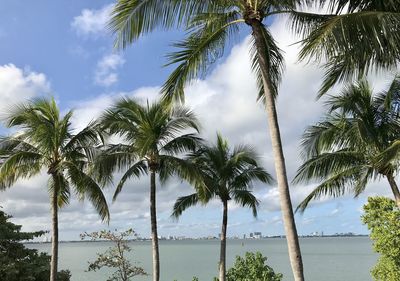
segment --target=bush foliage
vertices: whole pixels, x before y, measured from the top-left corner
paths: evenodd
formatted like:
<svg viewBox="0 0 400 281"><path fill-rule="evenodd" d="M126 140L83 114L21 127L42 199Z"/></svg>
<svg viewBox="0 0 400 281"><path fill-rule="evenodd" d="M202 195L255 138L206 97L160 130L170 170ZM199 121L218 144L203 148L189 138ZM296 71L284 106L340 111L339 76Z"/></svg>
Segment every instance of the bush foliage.
<svg viewBox="0 0 400 281"><path fill-rule="evenodd" d="M362 216L362 220L368 227L371 232L370 236L373 241L373 248L380 256L376 265L371 272L375 281L396 281L400 280L400 210L396 205L395 201L384 197L370 197L368 202L364 207L365 214Z"/></svg>
<svg viewBox="0 0 400 281"><path fill-rule="evenodd" d="M0 210L0 281L48 281L50 273L50 256L44 253L40 253L34 249L28 249L22 242L34 239L36 237L42 236L45 232L41 231L37 232L21 232L21 226L10 222L11 217ZM57 281L69 281L71 276L69 271L60 271L57 276Z"/></svg>
<svg viewBox="0 0 400 281"><path fill-rule="evenodd" d="M282 274L273 272L275 271L272 268L266 264L267 257L265 257L259 252L254 253L250 252L246 252L244 257L237 256L233 267L228 270L227 275L227 280L230 281L282 281Z"/></svg>

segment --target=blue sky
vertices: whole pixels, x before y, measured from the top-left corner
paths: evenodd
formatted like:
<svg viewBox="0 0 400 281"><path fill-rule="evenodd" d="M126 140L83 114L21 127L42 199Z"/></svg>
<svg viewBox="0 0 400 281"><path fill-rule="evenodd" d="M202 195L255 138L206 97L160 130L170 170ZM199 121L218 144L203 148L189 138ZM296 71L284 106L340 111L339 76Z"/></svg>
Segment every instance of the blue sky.
<svg viewBox="0 0 400 281"><path fill-rule="evenodd" d="M104 28L111 2L104 0L59 1L41 0L33 1L3 0L0 9L0 106L4 109L11 104L41 95L54 95L63 110L75 108L74 124L78 129L97 116L118 97L125 95L152 99L156 98L158 89L166 79L172 68L163 68L166 53L172 50L169 44L183 36L182 31L165 32L159 31L145 37L124 51L116 52L113 48L113 38ZM274 168L265 115L261 105L256 103L256 88L248 61L248 45L247 30L243 29L236 45L226 50L226 55L215 64L207 77L193 82L187 89L188 103L203 121L203 137L213 140L218 129L234 144L246 142L254 146L262 157L264 166L274 175ZM322 103L314 100L321 80L321 69L316 65L305 65L297 62L297 47L290 45L295 41L286 28L284 19L277 18L270 26L285 54L286 72L278 101L278 108L289 177L293 176L301 161L299 157L299 142L301 134L306 126L319 119L323 112ZM367 193L356 200L349 196L334 200L326 198L313 204L305 214L296 216L299 234L307 234L316 231L327 233L346 232L367 233L366 229L360 222L361 209L368 195L389 194L386 183L375 183L370 186ZM217 201L207 208L195 207L186 212L178 223L169 218L173 202L177 197L191 192L190 187L175 180L158 190L160 235L178 235L197 236L218 235L222 213ZM0 205L28 230L50 229L48 197L46 190L46 174L30 180L17 183L15 187L0 194ZM270 235L283 234L283 229L276 186L269 187L255 184L255 192L262 201L258 220L253 219L250 212L231 205L228 235L240 235L255 231ZM111 206L112 215L111 228L123 228L132 227L143 236L149 236L148 193L147 178L126 185L121 199ZM106 228L100 221L89 204L73 201L70 206L62 210L60 216L61 239L79 240L79 233ZM292 187L293 204L298 204L316 184ZM385 86L390 76L371 77L377 90ZM105 190L109 199L113 191L111 187Z"/></svg>
<svg viewBox="0 0 400 281"><path fill-rule="evenodd" d="M113 39L106 30L80 30L78 26L74 27L73 22L74 17L79 16L85 8L96 9L104 8L111 1L10 1L6 0L1 3L0 11L2 16L0 20L2 43L0 47L2 64L12 63L20 67L28 66L33 70L39 70L47 75L55 93L63 102L65 97L71 100L92 96L104 91L102 87L93 83L92 75L95 70L97 62L103 57L113 52ZM135 44L135 49L130 48L123 53L123 57L131 62L123 65L118 85L110 85L107 90L121 90L161 84L168 74L168 70L160 67L165 63L164 54L169 45L170 40L179 38L179 32L157 32ZM146 72L149 75L141 75Z"/></svg>

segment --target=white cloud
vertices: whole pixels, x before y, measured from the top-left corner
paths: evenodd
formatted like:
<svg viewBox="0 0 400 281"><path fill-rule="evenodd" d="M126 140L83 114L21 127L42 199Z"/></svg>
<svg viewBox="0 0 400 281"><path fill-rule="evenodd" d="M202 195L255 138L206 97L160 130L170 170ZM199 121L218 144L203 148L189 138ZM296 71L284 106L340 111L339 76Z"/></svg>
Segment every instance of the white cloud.
<svg viewBox="0 0 400 281"><path fill-rule="evenodd" d="M0 66L0 109L3 109L11 105L39 95L47 94L50 90L50 84L45 75L45 74L32 71L28 69L23 70L17 67L13 64L8 64Z"/></svg>
<svg viewBox="0 0 400 281"><path fill-rule="evenodd" d="M110 16L113 6L113 3L108 5L104 6L100 9L96 10L86 9L82 10L81 14L73 19L71 26L79 35L89 36L89 35L97 37L106 34L106 27L109 20Z"/></svg>
<svg viewBox="0 0 400 281"><path fill-rule="evenodd" d="M98 85L107 87L112 85L118 82L118 75L117 70L122 67L125 61L122 55L116 54L109 54L102 57L101 59L97 64L95 72L94 82Z"/></svg>

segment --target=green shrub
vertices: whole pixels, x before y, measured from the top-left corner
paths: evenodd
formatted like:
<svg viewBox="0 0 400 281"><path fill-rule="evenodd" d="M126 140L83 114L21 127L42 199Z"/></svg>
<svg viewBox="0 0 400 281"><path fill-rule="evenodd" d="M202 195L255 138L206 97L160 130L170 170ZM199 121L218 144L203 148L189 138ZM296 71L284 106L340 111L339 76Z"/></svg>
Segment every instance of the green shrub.
<svg viewBox="0 0 400 281"><path fill-rule="evenodd" d="M9 221L11 217L0 210L0 281L48 281L50 273L50 256L44 253L39 253L38 250L26 248L22 242L23 241L31 240L44 234L43 231L29 233L21 231L21 226L13 223ZM60 271L57 275L57 281L69 281L71 276L69 271Z"/></svg>
<svg viewBox="0 0 400 281"><path fill-rule="evenodd" d="M56 280L59 281L70 281L71 275L69 270L61 270L61 271L57 273L57 277ZM47 281L47 279L45 280Z"/></svg>
<svg viewBox="0 0 400 281"><path fill-rule="evenodd" d="M272 268L266 264L267 257L265 257L259 252L254 253L250 252L246 252L244 258L237 256L233 267L228 270L226 276L228 281L282 281L282 274L273 272L275 271ZM218 281L218 278L214 278L214 281Z"/></svg>
<svg viewBox="0 0 400 281"><path fill-rule="evenodd" d="M375 281L400 281L400 210L394 201L390 199L382 197L370 197L368 202L364 207L365 214L362 216L362 220L368 227L371 232L370 236L373 241L373 248L380 256L376 265L371 272Z"/></svg>

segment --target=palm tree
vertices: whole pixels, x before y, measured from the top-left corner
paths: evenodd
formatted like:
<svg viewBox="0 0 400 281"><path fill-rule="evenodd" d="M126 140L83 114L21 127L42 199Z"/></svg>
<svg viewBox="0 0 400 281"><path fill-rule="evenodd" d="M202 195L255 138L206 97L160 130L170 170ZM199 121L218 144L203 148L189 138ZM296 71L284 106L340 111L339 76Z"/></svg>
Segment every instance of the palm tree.
<svg viewBox="0 0 400 281"><path fill-rule="evenodd" d="M185 168L185 161L177 156L183 153L195 150L201 139L192 133L182 133L189 130L199 131L198 121L193 113L184 107L172 106L166 102L156 102L152 104L142 105L131 99L126 98L119 101L102 115L100 119L101 126L111 134L115 134L122 138L123 144L109 145L104 154L98 157L97 172L101 175L106 175L110 177L116 171L125 171L115 190L113 200L115 200L128 179L134 177L138 178L145 174L150 173L150 208L153 263L153 281L160 281L160 267L156 210L156 173L162 182L172 175L177 174L183 178L188 179L194 175Z"/></svg>
<svg viewBox="0 0 400 281"><path fill-rule="evenodd" d="M371 0L328 0L318 0L321 5L328 3L328 14L324 15L306 14L293 14L293 24L296 33L303 33L305 39L301 41L302 47L299 59L307 59L326 60L324 81L319 95L325 94L335 83L350 80L354 77L360 79L371 70L385 70L397 67L400 60L400 47L398 43L400 39L399 27L400 23L400 0L394 0L377 1Z"/></svg>
<svg viewBox="0 0 400 281"><path fill-rule="evenodd" d="M219 281L226 281L226 237L228 217L228 202L232 200L236 203L244 207L248 207L252 209L255 218L257 214L258 201L251 191L253 181L258 180L265 183L272 183L272 178L263 168L258 165L256 153L249 147L241 145L231 149L226 141L218 133L216 145L210 146L203 146L187 160L199 169L202 181L195 185L196 192L190 195L178 198L174 206L172 216L178 218L184 210L199 203L206 204L211 200L215 198L221 200L223 207L223 214L221 236L220 260L219 267Z"/></svg>
<svg viewBox="0 0 400 281"><path fill-rule="evenodd" d="M181 50L169 55L169 64L178 64L162 88L165 99L173 98L180 101L184 101L184 85L192 79L206 73L208 66L224 53L224 48L233 37L238 34L240 26L244 25L250 28L253 42L252 53L252 63L260 90L259 97L265 104L268 120L280 198L281 207L287 240L290 260L295 281L304 281L304 276L302 259L290 196L275 101L283 67L283 58L280 50L276 44L265 22L272 20L275 15L285 13L292 14L297 5L303 2L302 0L284 0L280 1L270 0L174 0L168 1L146 0L118 0L112 14L110 25L111 30L116 34L116 46L124 48L138 39L141 35L146 34L158 28L170 29L179 26L188 27L188 37L174 45Z"/></svg>
<svg viewBox="0 0 400 281"><path fill-rule="evenodd" d="M109 213L106 201L100 186L88 173L94 152L93 148L99 144L99 135L93 123L74 135L70 121L72 110L60 117L59 109L54 99L37 99L28 103L15 106L7 115L5 119L5 125L10 128L15 127L21 129L16 134L0 138L0 190L11 186L20 179L28 179L42 173L45 168L49 176L48 185L51 201L52 223L52 253L51 260L50 281L56 281L58 258L58 209L69 203L72 188L81 201L85 198L89 199L103 220L109 221Z"/></svg>
<svg viewBox="0 0 400 281"><path fill-rule="evenodd" d="M294 182L308 182L312 180L322 181L306 198L298 207L302 212L307 207L310 201L327 195L335 197L340 196L349 191L356 197L363 192L369 182L383 177L387 179L398 205L400 206L400 192L395 180L395 174L400 170L400 162L394 158L398 150L398 142L400 138L400 124L398 116L398 97L394 100L394 96L398 95L400 88L400 80L397 76L387 91L374 96L368 82L364 80L345 88L340 95L331 97L327 102L328 108L328 113L321 122L308 128L304 135L302 143L306 160L299 169Z"/></svg>

